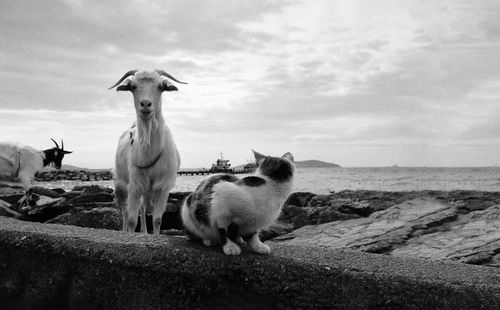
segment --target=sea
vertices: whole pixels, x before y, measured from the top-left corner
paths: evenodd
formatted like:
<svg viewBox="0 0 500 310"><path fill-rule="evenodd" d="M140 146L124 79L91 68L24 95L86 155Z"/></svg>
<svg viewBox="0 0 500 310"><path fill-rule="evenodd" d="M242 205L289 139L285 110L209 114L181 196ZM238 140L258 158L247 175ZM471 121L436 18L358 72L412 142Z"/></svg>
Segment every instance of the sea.
<svg viewBox="0 0 500 310"><path fill-rule="evenodd" d="M375 168L297 168L295 174L294 191L304 191L319 194L325 194L346 190L409 191L422 190L467 190L490 191L500 191L500 167L451 168L447 167L440 168L432 167L379 167ZM199 175L191 176L178 176L173 192L188 191L193 191L202 180L208 177ZM59 187L69 190L77 185L92 184L88 182L66 181L58 181L54 182L36 182L40 185L52 188ZM97 181L91 183L103 186L113 188L113 181ZM238 175L242 178L246 175Z"/></svg>

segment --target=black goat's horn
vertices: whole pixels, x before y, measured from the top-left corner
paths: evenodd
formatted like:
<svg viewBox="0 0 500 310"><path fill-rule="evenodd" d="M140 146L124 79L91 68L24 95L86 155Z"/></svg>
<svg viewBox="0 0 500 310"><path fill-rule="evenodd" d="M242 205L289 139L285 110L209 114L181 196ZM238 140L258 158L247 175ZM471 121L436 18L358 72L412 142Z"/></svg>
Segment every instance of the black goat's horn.
<svg viewBox="0 0 500 310"><path fill-rule="evenodd" d="M111 89L117 86L121 83L128 77L135 74L138 70L136 69L132 70L131 70L126 73L120 78L118 82L117 82L112 86L107 89Z"/></svg>
<svg viewBox="0 0 500 310"><path fill-rule="evenodd" d="M50 138L55 144L58 149L59 149L59 145L58 144L54 139Z"/></svg>
<svg viewBox="0 0 500 310"><path fill-rule="evenodd" d="M161 75L159 76L164 76L176 82L183 84L187 84L189 83L183 82L178 80L168 73L163 70L154 69L156 70L154 71Z"/></svg>

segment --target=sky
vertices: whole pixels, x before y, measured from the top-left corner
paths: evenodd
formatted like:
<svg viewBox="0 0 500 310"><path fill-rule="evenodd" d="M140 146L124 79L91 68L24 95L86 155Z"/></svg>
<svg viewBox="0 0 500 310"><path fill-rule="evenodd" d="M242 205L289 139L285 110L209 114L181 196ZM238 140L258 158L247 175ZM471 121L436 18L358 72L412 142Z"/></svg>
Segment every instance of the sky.
<svg viewBox="0 0 500 310"><path fill-rule="evenodd" d="M228 1L79 1L75 0L47 1L7 0L0 3L0 140L45 149L54 146L49 138L64 139L65 148L75 152L65 157L64 163L87 168L113 168L118 137L136 120L131 93L107 90L129 69L163 69L188 85L177 84L179 91L163 93L163 114L179 149L183 168L209 167L221 153L235 165L252 161L251 148L274 157L291 151L296 160L318 159L350 167L388 166L491 166L500 164L500 2L496 0L468 1L400 0Z"/></svg>

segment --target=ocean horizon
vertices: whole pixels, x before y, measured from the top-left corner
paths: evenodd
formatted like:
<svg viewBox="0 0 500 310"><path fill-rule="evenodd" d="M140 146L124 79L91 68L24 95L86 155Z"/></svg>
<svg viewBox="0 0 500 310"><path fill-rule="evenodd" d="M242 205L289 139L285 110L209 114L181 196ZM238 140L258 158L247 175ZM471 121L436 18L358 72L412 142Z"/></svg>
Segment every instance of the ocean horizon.
<svg viewBox="0 0 500 310"><path fill-rule="evenodd" d="M311 192L317 194L326 194L343 190L368 190L391 191L440 190L446 191L457 190L500 191L500 167L348 167L334 167L330 168L296 168L293 192ZM207 175L198 175L190 176L182 175L177 177L176 185L172 192L193 191L202 180L208 177ZM113 188L113 181L98 181L92 182L70 181L56 181L54 182L35 182L39 185L53 188L58 187L68 190L77 185L93 184ZM239 174L243 178L246 174Z"/></svg>

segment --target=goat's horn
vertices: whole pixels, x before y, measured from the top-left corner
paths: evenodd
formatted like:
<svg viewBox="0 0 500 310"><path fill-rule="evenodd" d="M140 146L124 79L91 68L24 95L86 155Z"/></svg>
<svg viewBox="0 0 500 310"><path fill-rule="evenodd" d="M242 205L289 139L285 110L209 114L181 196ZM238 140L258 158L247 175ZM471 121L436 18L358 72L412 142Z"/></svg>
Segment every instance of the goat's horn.
<svg viewBox="0 0 500 310"><path fill-rule="evenodd" d="M128 77L135 74L138 70L136 69L132 70L131 70L126 73L120 78L118 82L117 82L112 86L107 89L111 89L117 86L121 83Z"/></svg>
<svg viewBox="0 0 500 310"><path fill-rule="evenodd" d="M61 141L61 150L64 150L64 143L62 138Z"/></svg>
<svg viewBox="0 0 500 310"><path fill-rule="evenodd" d="M59 147L58 143L54 140L54 139L50 138L55 144L58 149Z"/></svg>
<svg viewBox="0 0 500 310"><path fill-rule="evenodd" d="M168 73L163 70L161 70L155 69L155 73L156 71L161 76L165 76L174 81L182 84L187 84L189 83L183 82L178 80Z"/></svg>

